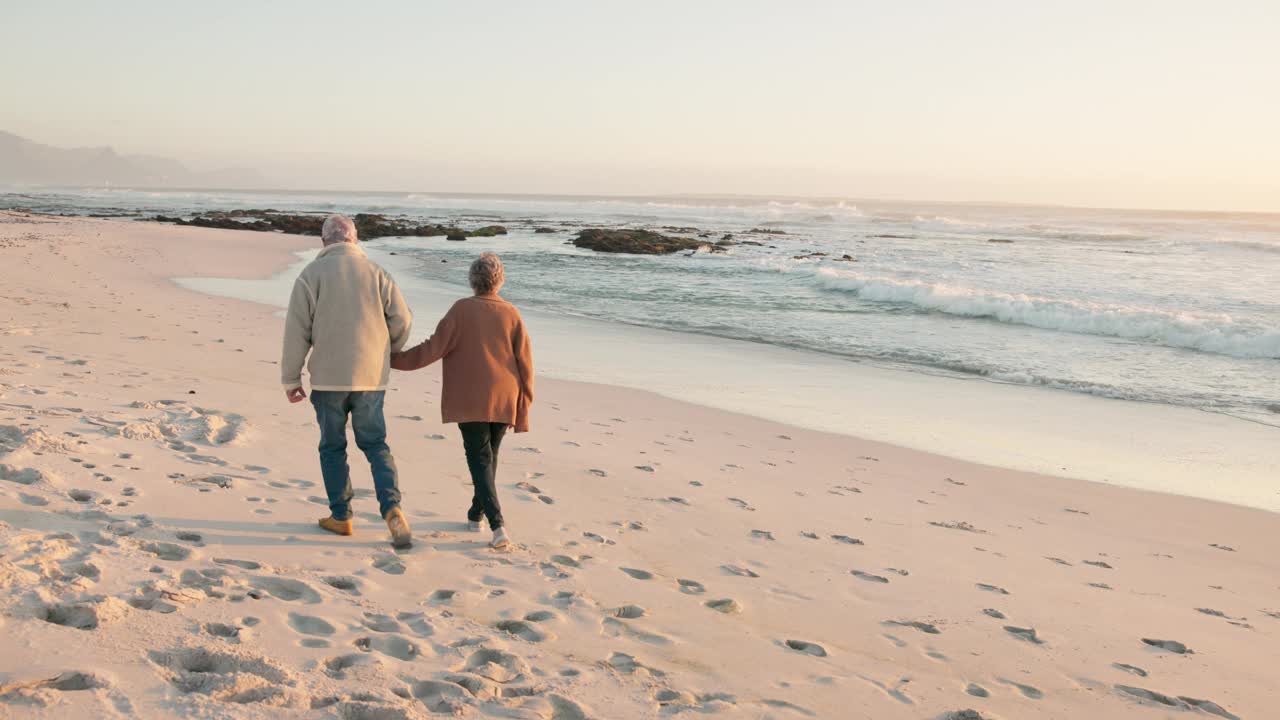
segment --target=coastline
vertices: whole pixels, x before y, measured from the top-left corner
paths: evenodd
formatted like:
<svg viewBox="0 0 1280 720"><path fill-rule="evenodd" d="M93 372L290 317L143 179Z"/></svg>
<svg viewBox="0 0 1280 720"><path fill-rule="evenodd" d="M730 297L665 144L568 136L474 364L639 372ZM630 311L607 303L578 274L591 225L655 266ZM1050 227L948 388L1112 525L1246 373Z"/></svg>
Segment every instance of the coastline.
<svg viewBox="0 0 1280 720"><path fill-rule="evenodd" d="M521 306L539 349L541 376L629 388L796 427L875 441L991 466L1213 500L1280 512L1280 429L1248 420L1198 409L1082 395L1054 389L911 371L798 349L558 315ZM411 272L417 260L396 251L437 247L440 240L387 238L363 244L374 260L393 271L416 314L413 342L427 338L437 319L466 288L426 280ZM226 281L213 276L178 279L179 285L217 295L283 307L303 259L260 279ZM511 237L470 239L467 247L500 252L528 241L516 232Z"/></svg>
<svg viewBox="0 0 1280 720"><path fill-rule="evenodd" d="M869 717L920 718L972 706L993 717L1153 715L1170 709L1119 687L1211 700L1243 718L1266 716L1280 620L1273 587L1280 563L1267 551L1280 523L1274 513L1210 501L986 466L883 443L799 428L623 387L541 379L534 433L511 438L500 487L522 545L512 555L494 555L455 528L466 488L460 448L431 401L439 370L394 377L387 419L419 545L405 555L390 554L366 506L359 514L363 535L348 544L315 533L314 434L307 409L287 406L274 383L279 321L273 307L182 290L169 277L202 275L252 280L289 265L315 239L117 222L39 218L20 226L1 214L5 369L0 381L7 478L31 468L35 482L0 482L0 535L13 550L0 574L11 594L0 622L18 650L0 662L0 686L70 671L94 673L102 682L82 693L29 687L17 712L52 718L99 707L122 716L161 717L177 710L235 717L330 717L369 705L415 717L429 701L401 702L393 677L412 675L415 688L488 715L524 711L528 717L642 717L681 708L784 717L840 717L854 701ZM191 647L234 659L239 690L257 689L265 700L238 705L219 692L176 692ZM543 689L525 697L446 690L444 674L471 674L477 646L512 666L504 681ZM49 604L90 603L96 627L82 630L46 620ZM170 613L144 607L148 580L184 597ZM326 661L352 654L373 660L338 678ZM1014 628L1037 628L1042 644L1028 641L982 611L993 604ZM1195 649L1193 656L1151 647L1142 638L1175 639ZM394 619L401 629L387 636L368 629L369 614ZM431 330L431 312L416 307L415 339ZM177 439L146 429L160 417L184 433ZM370 487L359 456L351 462L357 489ZM326 583L335 574L353 578L356 595ZM716 613L705 602L732 599L741 612ZM235 644L207 629L214 623L238 629ZM83 597L145 598L123 608ZM91 563L100 573L75 575L68 562ZM644 607L644 617L618 617L615 608ZM377 700L358 697L352 684L375 687ZM411 631L419 618L433 627L429 635ZM247 669L265 655L271 672ZM230 477L226 488L195 479ZM1145 668L1140 678L1112 663ZM540 608L553 618L527 621Z"/></svg>

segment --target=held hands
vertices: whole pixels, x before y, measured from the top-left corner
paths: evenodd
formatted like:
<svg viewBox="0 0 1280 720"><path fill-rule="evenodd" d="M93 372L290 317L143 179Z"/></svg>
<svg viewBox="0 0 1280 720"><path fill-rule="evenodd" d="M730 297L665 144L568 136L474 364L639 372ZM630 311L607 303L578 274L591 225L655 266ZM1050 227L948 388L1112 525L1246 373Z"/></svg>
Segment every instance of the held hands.
<svg viewBox="0 0 1280 720"><path fill-rule="evenodd" d="M286 391L286 396L290 403L297 403L302 401L308 397L305 391L301 386L290 390Z"/></svg>

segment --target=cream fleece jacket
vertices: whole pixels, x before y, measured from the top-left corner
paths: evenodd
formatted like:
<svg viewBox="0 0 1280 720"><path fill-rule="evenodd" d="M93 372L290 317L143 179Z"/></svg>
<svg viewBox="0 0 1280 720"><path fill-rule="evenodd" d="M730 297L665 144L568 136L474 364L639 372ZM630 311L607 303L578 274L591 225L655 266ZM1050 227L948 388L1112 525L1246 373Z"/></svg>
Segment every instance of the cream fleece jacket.
<svg viewBox="0 0 1280 720"><path fill-rule="evenodd" d="M301 372L309 351L308 368L312 390L374 391L386 389L390 372L389 353L402 349L409 337L412 315L394 281L386 271L371 261L359 246L348 242L326 246L304 269L294 285L287 312L281 366L281 380L286 390L302 387Z"/></svg>

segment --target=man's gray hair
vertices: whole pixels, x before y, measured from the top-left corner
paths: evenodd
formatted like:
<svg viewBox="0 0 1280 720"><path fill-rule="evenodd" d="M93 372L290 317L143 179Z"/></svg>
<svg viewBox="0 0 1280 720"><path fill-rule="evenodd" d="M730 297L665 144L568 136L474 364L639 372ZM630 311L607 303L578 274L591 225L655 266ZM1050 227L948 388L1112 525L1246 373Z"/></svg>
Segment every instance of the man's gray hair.
<svg viewBox="0 0 1280 720"><path fill-rule="evenodd" d="M469 281L472 288L478 295L488 294L494 292L501 287L505 280L504 268L499 256L491 252L485 252L471 264L469 274Z"/></svg>
<svg viewBox="0 0 1280 720"><path fill-rule="evenodd" d="M322 239L325 245L343 242L353 243L357 242L357 230L352 220L345 216L338 214L329 216L323 223L321 233Z"/></svg>

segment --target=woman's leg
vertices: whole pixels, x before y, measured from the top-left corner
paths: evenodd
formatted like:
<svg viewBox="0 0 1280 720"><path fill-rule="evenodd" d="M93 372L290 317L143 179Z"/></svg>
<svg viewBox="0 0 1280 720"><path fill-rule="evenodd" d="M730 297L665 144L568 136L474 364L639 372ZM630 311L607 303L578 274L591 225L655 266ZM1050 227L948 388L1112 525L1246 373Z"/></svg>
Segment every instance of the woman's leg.
<svg viewBox="0 0 1280 720"><path fill-rule="evenodd" d="M488 423L489 442L491 450L491 459L488 471L488 481L487 485L489 489L485 514L489 521L491 529L495 529L505 526L496 490L496 476L500 447L508 425L501 423Z"/></svg>
<svg viewBox="0 0 1280 720"><path fill-rule="evenodd" d="M488 423L475 422L473 423L459 423L464 445L464 449L474 488L472 507L468 514L468 519L478 520L482 512L488 518L492 529L501 528L501 516L497 517L498 524L494 524L494 515L490 512L495 503L495 494L493 469L494 461L494 449L491 444L491 435Z"/></svg>

